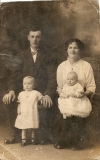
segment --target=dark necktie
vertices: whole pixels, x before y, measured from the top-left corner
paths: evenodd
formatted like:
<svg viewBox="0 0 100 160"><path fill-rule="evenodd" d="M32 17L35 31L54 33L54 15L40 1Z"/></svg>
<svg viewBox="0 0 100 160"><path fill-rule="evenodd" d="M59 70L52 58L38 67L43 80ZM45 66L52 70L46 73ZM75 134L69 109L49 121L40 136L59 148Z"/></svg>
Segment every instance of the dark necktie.
<svg viewBox="0 0 100 160"><path fill-rule="evenodd" d="M33 65L35 63L36 59L34 59L34 55L37 53L32 51L31 53L33 58Z"/></svg>

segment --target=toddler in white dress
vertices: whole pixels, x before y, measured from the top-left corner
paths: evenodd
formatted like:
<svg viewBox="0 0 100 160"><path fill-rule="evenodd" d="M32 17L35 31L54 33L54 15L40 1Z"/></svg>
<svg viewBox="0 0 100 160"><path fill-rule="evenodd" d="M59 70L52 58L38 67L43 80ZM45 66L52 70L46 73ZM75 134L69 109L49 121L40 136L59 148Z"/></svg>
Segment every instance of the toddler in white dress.
<svg viewBox="0 0 100 160"><path fill-rule="evenodd" d="M58 99L58 105L60 112L63 114L63 118L66 119L66 117L70 117L74 115L75 116L85 117L89 116L90 112L91 112L92 108L91 104L88 98L86 97L88 96L81 96L84 92L84 90L82 86L78 83L78 76L76 72L72 71L68 73L67 78L66 84L64 85L62 90L59 94L60 97Z"/></svg>
<svg viewBox="0 0 100 160"><path fill-rule="evenodd" d="M35 90L36 85L35 83L35 79L33 77L29 76L28 76L23 79L23 87L24 91L20 92L18 96L18 103L19 101L18 110L18 115L15 122L15 127L21 129L22 129L22 140L21 145L24 146L27 144L26 138L27 136L27 130L30 129L31 129L31 143L35 144L34 141L35 143L34 134L34 129L38 129L39 127L39 119L38 106L38 102L42 100L42 96L43 97L41 93Z"/></svg>

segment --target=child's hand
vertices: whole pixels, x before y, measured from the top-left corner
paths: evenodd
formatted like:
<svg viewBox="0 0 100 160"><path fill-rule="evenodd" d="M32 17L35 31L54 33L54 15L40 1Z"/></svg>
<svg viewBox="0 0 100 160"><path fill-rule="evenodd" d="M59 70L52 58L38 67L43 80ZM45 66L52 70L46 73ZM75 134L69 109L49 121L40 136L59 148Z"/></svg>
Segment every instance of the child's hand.
<svg viewBox="0 0 100 160"><path fill-rule="evenodd" d="M20 102L18 99L17 101L18 105Z"/></svg>

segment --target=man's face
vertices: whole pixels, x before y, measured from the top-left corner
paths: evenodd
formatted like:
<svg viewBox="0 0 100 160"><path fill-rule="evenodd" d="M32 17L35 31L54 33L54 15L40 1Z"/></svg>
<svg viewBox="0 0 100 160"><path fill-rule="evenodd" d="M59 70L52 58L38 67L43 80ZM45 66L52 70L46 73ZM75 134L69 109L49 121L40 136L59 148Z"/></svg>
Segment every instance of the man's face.
<svg viewBox="0 0 100 160"><path fill-rule="evenodd" d="M40 30L38 31L30 31L28 37L29 42L30 40L30 45L34 50L34 48L38 48L39 45L42 38L42 34Z"/></svg>

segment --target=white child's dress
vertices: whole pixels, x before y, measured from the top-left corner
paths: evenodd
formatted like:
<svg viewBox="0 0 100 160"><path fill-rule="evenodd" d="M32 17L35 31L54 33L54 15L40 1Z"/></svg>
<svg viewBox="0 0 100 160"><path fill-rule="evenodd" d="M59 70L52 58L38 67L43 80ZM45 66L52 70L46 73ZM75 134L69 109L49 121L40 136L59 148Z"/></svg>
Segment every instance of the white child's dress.
<svg viewBox="0 0 100 160"><path fill-rule="evenodd" d="M39 120L38 105L38 99L39 101L42 97L41 93L35 90L31 90L33 91L23 91L19 93L18 100L19 101L21 106L20 105L21 109L21 114L18 115L15 122L15 127L21 129L35 128L39 128Z"/></svg>
<svg viewBox="0 0 100 160"><path fill-rule="evenodd" d="M77 98L79 96L80 92L84 91L83 90L83 87L78 83L73 86L70 86L66 84L64 86L62 91L65 95L69 95L69 97L70 98L60 98L59 96L58 101L58 106L60 111L63 115L64 118L64 114L66 117L69 117L73 115L76 116L85 117L89 116L90 112L91 112L92 108L91 104L88 98L86 97L88 96L85 96L81 98ZM76 98L74 97L70 97L70 96L73 92L77 97Z"/></svg>

